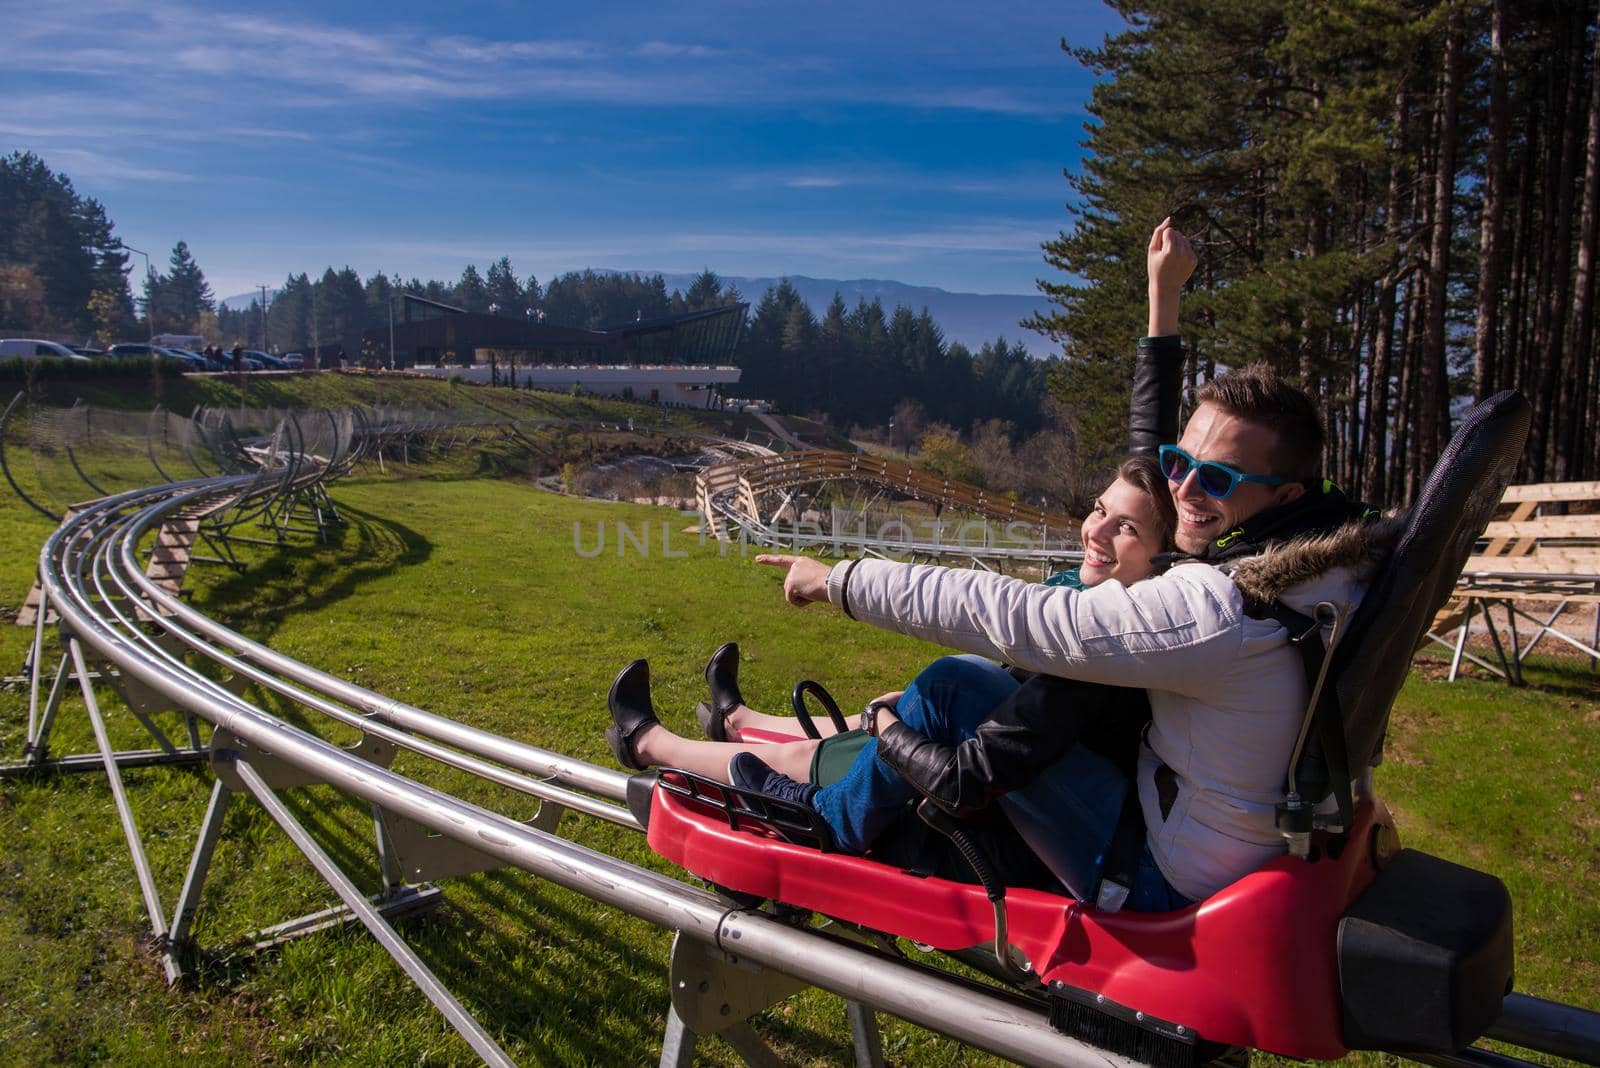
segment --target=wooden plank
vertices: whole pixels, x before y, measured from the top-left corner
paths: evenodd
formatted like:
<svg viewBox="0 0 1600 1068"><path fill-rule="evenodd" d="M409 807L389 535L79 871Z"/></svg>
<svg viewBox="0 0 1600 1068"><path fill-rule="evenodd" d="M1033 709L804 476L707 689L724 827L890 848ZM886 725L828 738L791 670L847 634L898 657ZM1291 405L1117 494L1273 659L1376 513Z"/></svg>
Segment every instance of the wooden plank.
<svg viewBox="0 0 1600 1068"><path fill-rule="evenodd" d="M1567 575L1600 576L1600 550L1579 551L1568 550L1560 556L1548 555L1552 550L1543 549L1535 556L1518 557L1500 556L1475 556L1468 559L1462 573L1481 574L1536 575Z"/></svg>
<svg viewBox="0 0 1600 1068"><path fill-rule="evenodd" d="M1600 481L1525 484L1509 486L1502 497L1502 502L1529 502L1600 500Z"/></svg>
<svg viewBox="0 0 1600 1068"><path fill-rule="evenodd" d="M1489 523L1485 530L1485 536L1494 539L1503 538L1507 539L1600 538L1600 514L1571 516L1544 516L1524 521L1497 521Z"/></svg>
<svg viewBox="0 0 1600 1068"><path fill-rule="evenodd" d="M1518 504L1513 510L1509 521L1522 521L1531 519L1537 507L1537 502L1528 501ZM1492 556L1506 554L1509 544L1509 538L1495 538L1487 547L1484 554Z"/></svg>

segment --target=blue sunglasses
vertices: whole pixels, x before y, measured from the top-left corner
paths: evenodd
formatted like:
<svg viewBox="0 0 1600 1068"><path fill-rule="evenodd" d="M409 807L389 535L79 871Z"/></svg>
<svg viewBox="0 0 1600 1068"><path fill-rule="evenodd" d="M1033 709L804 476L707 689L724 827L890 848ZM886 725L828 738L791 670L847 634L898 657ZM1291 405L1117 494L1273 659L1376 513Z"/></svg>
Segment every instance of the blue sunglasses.
<svg viewBox="0 0 1600 1068"><path fill-rule="evenodd" d="M1160 466L1170 482L1182 483L1193 470L1200 490L1214 499L1225 499L1231 495L1240 483L1255 483L1270 486L1284 485L1289 479L1280 477L1250 474L1239 471L1227 465L1212 461L1200 461L1176 445L1162 445L1159 449Z"/></svg>

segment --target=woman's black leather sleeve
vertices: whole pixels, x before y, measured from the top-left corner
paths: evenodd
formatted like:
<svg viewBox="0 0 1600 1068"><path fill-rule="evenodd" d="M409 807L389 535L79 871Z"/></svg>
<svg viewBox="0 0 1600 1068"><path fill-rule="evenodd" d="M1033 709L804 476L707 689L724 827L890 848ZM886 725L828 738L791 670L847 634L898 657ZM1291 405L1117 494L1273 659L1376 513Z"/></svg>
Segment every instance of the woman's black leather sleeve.
<svg viewBox="0 0 1600 1068"><path fill-rule="evenodd" d="M1088 691L1109 689L1037 674L989 713L972 738L955 745L934 741L899 721L879 733L878 757L944 810L962 817L988 805L993 799L1027 783L1078 741L1085 717L1102 710L1105 702L1087 699Z"/></svg>
<svg viewBox="0 0 1600 1068"><path fill-rule="evenodd" d="M1129 453L1154 453L1160 445L1177 442L1184 355L1180 335L1140 338L1136 352L1131 387L1128 449Z"/></svg>

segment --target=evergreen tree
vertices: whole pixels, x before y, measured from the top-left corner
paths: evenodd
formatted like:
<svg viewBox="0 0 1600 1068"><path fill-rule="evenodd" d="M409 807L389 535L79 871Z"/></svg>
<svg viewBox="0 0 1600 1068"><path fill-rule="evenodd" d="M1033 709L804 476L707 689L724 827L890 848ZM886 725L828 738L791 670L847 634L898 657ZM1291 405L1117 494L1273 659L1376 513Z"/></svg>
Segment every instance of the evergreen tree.
<svg viewBox="0 0 1600 1068"><path fill-rule="evenodd" d="M1072 51L1097 76L1085 161L1074 175L1073 226L1046 247L1046 260L1082 283L1045 285L1061 311L1036 323L1063 344L1052 388L1075 412L1082 443L1120 439L1130 339L1143 330L1144 281L1137 251L1154 224L1169 212L1203 244L1195 291L1186 298L1184 329L1192 347L1191 384L1254 358L1268 359L1319 398L1330 433L1323 470L1350 490L1374 500L1404 503L1433 465L1465 400L1516 387L1533 402L1532 429L1520 481L1585 479L1600 472L1590 429L1600 418L1600 336L1595 323L1596 262L1600 257L1600 59L1594 6L1573 0L1514 6L1502 0L1370 0L1354 7L1290 2L1154 0L1116 5L1130 25L1098 47Z"/></svg>
<svg viewBox="0 0 1600 1068"><path fill-rule="evenodd" d="M516 277L508 257L502 257L489 267L487 274L487 297L489 302L499 306L500 314L506 316L523 317L525 307L531 306L524 303L524 288Z"/></svg>
<svg viewBox="0 0 1600 1068"><path fill-rule="evenodd" d="M204 313L213 312L215 304L210 288L200 268L193 258L185 241L180 239L172 249L168 273L147 278L145 287L147 307L152 321L152 332L188 333L193 331Z"/></svg>
<svg viewBox="0 0 1600 1068"><path fill-rule="evenodd" d="M684 310L695 311L721 306L725 303L722 291L722 279L713 271L706 267L692 282L684 295Z"/></svg>
<svg viewBox="0 0 1600 1068"><path fill-rule="evenodd" d="M268 332L272 345L281 352L304 348L310 344L311 336L310 326L313 309L312 285L307 274L289 275L268 308Z"/></svg>
<svg viewBox="0 0 1600 1068"><path fill-rule="evenodd" d="M449 302L469 312L486 312L489 303L488 288L474 264L469 264L464 270L451 295Z"/></svg>
<svg viewBox="0 0 1600 1068"><path fill-rule="evenodd" d="M123 275L127 258L103 208L96 200L79 196L67 176L54 173L33 153L15 152L0 158L0 266L24 267L40 286L39 301L12 302L13 309L28 308L29 321L14 326L42 331L71 330L86 333L114 319L118 330L125 329L132 315L132 304ZM98 293L103 295L92 312L89 301Z"/></svg>

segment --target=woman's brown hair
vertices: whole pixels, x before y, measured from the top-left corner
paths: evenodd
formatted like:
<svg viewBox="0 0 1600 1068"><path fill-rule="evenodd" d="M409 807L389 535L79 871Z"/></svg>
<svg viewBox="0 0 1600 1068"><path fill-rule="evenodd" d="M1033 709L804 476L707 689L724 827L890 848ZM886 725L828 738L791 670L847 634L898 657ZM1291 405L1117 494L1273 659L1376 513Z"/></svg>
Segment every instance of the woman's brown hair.
<svg viewBox="0 0 1600 1068"><path fill-rule="evenodd" d="M1162 552L1175 549L1174 534L1177 522L1177 515L1167 479L1161 470L1159 462L1154 454L1140 453L1128 457L1119 466L1117 476L1143 492L1150 498L1159 524Z"/></svg>

